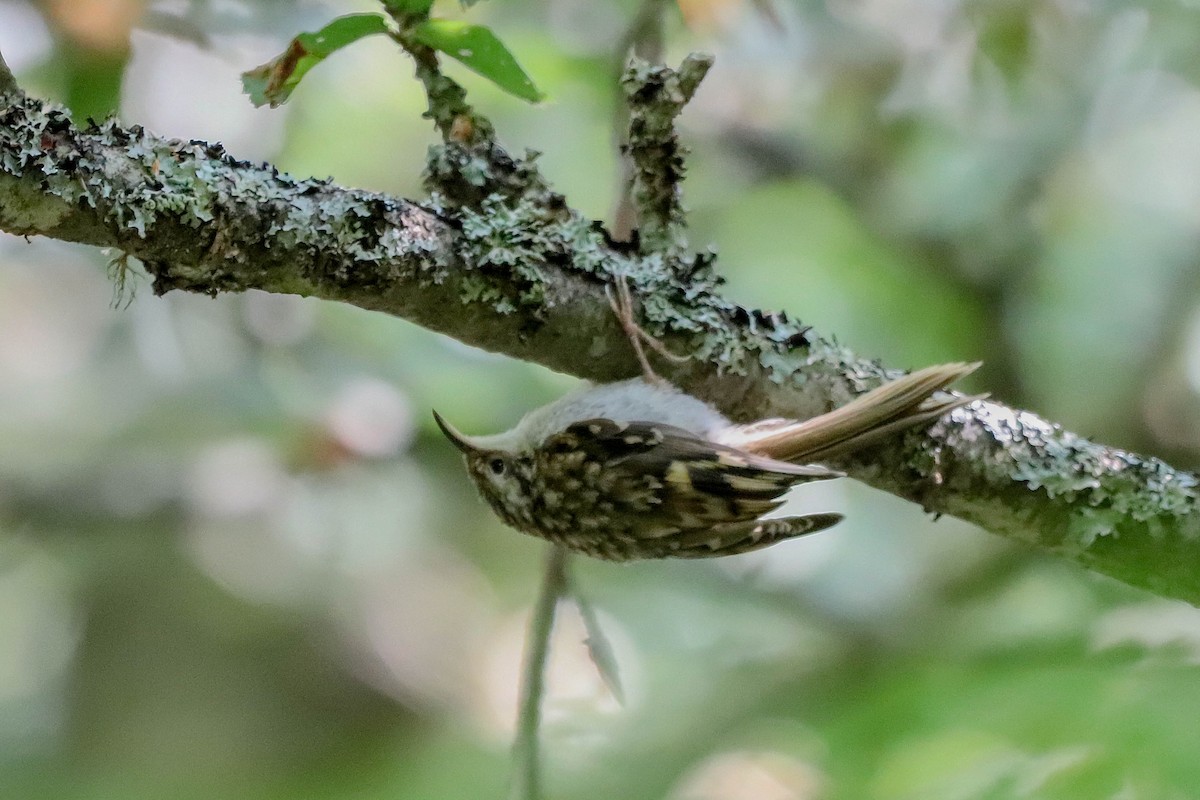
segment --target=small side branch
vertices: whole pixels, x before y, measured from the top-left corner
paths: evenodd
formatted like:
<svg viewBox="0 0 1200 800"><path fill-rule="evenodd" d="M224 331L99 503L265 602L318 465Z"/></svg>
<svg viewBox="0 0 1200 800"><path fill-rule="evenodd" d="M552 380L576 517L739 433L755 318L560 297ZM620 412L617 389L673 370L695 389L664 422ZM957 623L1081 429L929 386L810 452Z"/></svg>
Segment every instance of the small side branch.
<svg viewBox="0 0 1200 800"><path fill-rule="evenodd" d="M621 79L621 86L627 98L630 113L628 137L625 149L633 164L633 198L637 212L642 252L680 252L687 248L686 231L680 184L684 178L686 149L680 143L674 125L675 119L691 99L713 62L710 55L694 54L687 56L677 71L662 65L654 65L636 56L632 57Z"/></svg>
<svg viewBox="0 0 1200 800"><path fill-rule="evenodd" d="M552 544L548 551L539 595L534 610L527 639L515 738L513 746L514 770L510 797L514 800L539 800L542 796L541 769L539 738L541 718L541 706L545 692L545 675L548 659L550 642L557 605L568 589L567 570L569 555L564 548Z"/></svg>
<svg viewBox="0 0 1200 800"><path fill-rule="evenodd" d="M663 16L668 0L641 0L637 10L615 49L613 65L613 87L620 89L620 80L632 56L653 63L661 62L664 43ZM615 145L622 156L619 193L609 228L614 239L625 242L630 240L638 223L637 216L638 212L633 203L634 168L626 146L630 116L630 109L621 90L621 96L614 105L613 129Z"/></svg>

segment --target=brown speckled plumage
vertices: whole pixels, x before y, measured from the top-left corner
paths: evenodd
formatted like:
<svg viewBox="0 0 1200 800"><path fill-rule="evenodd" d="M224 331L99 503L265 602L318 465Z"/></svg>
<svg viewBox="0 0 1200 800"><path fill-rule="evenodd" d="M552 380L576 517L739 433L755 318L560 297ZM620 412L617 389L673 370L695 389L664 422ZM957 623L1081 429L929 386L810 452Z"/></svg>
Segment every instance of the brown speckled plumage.
<svg viewBox="0 0 1200 800"><path fill-rule="evenodd" d="M887 433L927 421L973 398L957 397L928 402L928 396L971 369L971 365L946 365L909 376L861 397L849 414L840 410L804 423L782 420L748 426L734 425L694 398L674 390L629 383L593 388L530 415L513 431L493 437L466 437L436 417L445 434L466 455L468 470L492 509L511 527L594 557L619 561L647 558L720 556L748 552L787 539L828 528L843 518L834 513L762 520L761 516L781 506L783 495L796 483L841 476L838 472L817 465L780 461L753 450L758 439L784 449L798 462L811 453L844 452ZM575 412L610 411L610 415L572 419Z"/></svg>

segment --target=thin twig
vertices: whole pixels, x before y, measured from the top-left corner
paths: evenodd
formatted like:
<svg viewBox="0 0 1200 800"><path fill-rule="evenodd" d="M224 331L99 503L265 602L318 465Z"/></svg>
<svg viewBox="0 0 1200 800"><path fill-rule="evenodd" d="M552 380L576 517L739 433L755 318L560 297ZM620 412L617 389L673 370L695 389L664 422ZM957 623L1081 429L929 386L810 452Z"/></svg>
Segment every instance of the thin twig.
<svg viewBox="0 0 1200 800"><path fill-rule="evenodd" d="M556 545L551 545L547 557L539 596L533 613L527 638L515 739L513 746L514 769L510 797L514 800L538 800L542 797L541 786L541 768L539 752L539 731L541 719L541 704L545 690L545 674L549 651L549 643L558 602L565 594L568 584L567 577L568 551Z"/></svg>
<svg viewBox="0 0 1200 800"><path fill-rule="evenodd" d="M625 695L620 676L619 667L612 645L604 631L594 607L580 590L572 575L567 571L567 592L577 607L584 624L587 635L585 642L589 656L606 686L619 704L624 705Z"/></svg>
<svg viewBox="0 0 1200 800"><path fill-rule="evenodd" d="M609 232L617 241L629 241L637 224L637 210L633 202L634 166L624 150L626 144L629 120L629 105L619 90L620 78L624 72L630 53L634 54L650 62L658 62L662 60L663 40L663 13L665 6L664 0L643 0L628 27L622 35L614 52L613 69L613 85L618 88L613 120L614 140L621 155L620 189Z"/></svg>
<svg viewBox="0 0 1200 800"><path fill-rule="evenodd" d="M637 216L639 250L643 253L677 253L687 251L687 224L681 189L688 150L681 142L676 127L676 119L693 96L713 62L712 56L698 53L687 55L677 69L649 62L635 55L630 58L620 80L629 110L628 133L623 151L633 166L632 197Z"/></svg>

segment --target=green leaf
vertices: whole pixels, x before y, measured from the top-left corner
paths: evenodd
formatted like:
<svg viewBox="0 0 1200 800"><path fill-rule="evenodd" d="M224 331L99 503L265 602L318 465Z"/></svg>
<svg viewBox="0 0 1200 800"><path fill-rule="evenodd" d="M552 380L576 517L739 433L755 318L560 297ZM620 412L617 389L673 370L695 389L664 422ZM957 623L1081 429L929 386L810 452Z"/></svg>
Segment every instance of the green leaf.
<svg viewBox="0 0 1200 800"><path fill-rule="evenodd" d="M277 107L287 101L295 87L309 70L332 53L366 36L390 31L385 18L377 14L355 14L337 18L315 33L301 33L294 38L284 52L273 60L242 74L243 89L257 107L267 104Z"/></svg>
<svg viewBox="0 0 1200 800"><path fill-rule="evenodd" d="M490 80L509 93L531 102L538 102L543 96L510 52L491 30L486 27L453 20L431 19L423 22L414 28L414 34L419 41L461 62L469 68Z"/></svg>
<svg viewBox="0 0 1200 800"><path fill-rule="evenodd" d="M427 15L433 3L433 0L383 0L383 5L391 11L397 12L409 16L422 16Z"/></svg>

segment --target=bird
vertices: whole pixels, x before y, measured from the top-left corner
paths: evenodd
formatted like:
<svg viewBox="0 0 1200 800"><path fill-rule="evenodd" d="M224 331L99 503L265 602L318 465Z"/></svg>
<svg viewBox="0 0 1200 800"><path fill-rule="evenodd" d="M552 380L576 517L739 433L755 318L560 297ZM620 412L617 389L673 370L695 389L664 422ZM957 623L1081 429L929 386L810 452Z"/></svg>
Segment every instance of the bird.
<svg viewBox="0 0 1200 800"><path fill-rule="evenodd" d="M795 484L841 477L845 474L822 463L872 445L897 432L934 421L951 410L982 397L945 393L948 386L976 369L980 364L956 362L929 367L890 381L833 410L806 420L766 419L747 424L735 424L709 404L664 381L641 378L584 386L525 415L510 431L477 437L463 434L434 410L437 426L465 458L467 470L482 497L509 527L586 555L610 561L669 558L705 558L741 554L832 527L844 518L836 512L777 518L763 517L783 504L783 497Z"/></svg>

